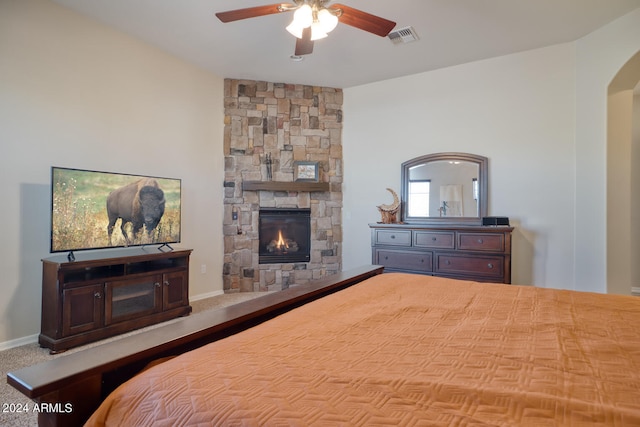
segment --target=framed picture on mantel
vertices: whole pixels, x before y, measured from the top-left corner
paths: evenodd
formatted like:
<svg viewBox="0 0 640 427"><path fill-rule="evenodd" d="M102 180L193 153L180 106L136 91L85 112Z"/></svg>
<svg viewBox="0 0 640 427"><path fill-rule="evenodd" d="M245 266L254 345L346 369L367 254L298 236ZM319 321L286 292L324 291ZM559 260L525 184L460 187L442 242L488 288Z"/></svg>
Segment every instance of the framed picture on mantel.
<svg viewBox="0 0 640 427"><path fill-rule="evenodd" d="M319 178L319 166L318 162L306 161L294 161L294 180L297 181L318 182Z"/></svg>

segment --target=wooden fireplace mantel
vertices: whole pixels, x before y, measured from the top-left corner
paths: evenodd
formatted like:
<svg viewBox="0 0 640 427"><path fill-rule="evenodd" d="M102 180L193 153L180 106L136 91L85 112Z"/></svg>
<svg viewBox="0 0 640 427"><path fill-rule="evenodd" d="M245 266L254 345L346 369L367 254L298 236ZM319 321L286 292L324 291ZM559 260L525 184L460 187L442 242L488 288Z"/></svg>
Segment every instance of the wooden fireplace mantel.
<svg viewBox="0 0 640 427"><path fill-rule="evenodd" d="M330 183L326 182L313 182L299 181L291 182L269 181L242 181L242 189L246 191L280 191L303 192L321 192L330 191Z"/></svg>

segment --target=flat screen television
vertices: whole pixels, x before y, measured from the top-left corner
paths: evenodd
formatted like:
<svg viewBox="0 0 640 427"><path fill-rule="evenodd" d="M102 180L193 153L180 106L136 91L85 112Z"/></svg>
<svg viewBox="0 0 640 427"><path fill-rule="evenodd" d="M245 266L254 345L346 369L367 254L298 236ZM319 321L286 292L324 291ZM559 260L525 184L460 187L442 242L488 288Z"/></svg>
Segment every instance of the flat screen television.
<svg viewBox="0 0 640 427"><path fill-rule="evenodd" d="M58 167L51 168L51 252L69 252L71 257L74 251L158 244L162 248L174 243L179 243L181 238L181 180L179 179L86 170Z"/></svg>

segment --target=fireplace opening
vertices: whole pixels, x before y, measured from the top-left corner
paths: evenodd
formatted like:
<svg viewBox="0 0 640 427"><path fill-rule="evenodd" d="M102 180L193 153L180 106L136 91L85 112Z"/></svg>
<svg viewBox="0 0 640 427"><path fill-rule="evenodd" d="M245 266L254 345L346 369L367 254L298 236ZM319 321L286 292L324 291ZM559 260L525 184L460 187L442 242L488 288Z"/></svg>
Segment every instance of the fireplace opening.
<svg viewBox="0 0 640 427"><path fill-rule="evenodd" d="M259 214L259 264L305 262L310 261L310 237L311 233L310 220L310 209L276 208L272 209L260 209Z"/></svg>

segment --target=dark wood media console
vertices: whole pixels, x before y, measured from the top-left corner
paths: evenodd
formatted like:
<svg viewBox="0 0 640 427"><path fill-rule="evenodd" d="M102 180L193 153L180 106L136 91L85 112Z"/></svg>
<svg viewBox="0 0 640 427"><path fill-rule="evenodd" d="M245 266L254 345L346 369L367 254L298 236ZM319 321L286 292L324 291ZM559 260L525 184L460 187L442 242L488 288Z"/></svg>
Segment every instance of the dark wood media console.
<svg viewBox="0 0 640 427"><path fill-rule="evenodd" d="M191 250L177 250L162 252L155 247L146 249L142 247L108 251L106 257L104 252L84 253L78 254L75 261L69 261L66 255L57 255L43 260L42 317L39 344L50 349L54 353L101 339L178 317L188 315L191 311L188 294L189 260Z"/></svg>
<svg viewBox="0 0 640 427"><path fill-rule="evenodd" d="M71 412L40 412L38 422L39 426L80 426L85 422L109 393L119 385L135 375L149 363L167 357L177 355L241 331L306 303L355 284L383 272L383 266L366 266L281 291L265 295L242 303L184 318L169 324L81 351L59 357L47 362L7 373L7 383L38 403L67 404L73 408Z"/></svg>

